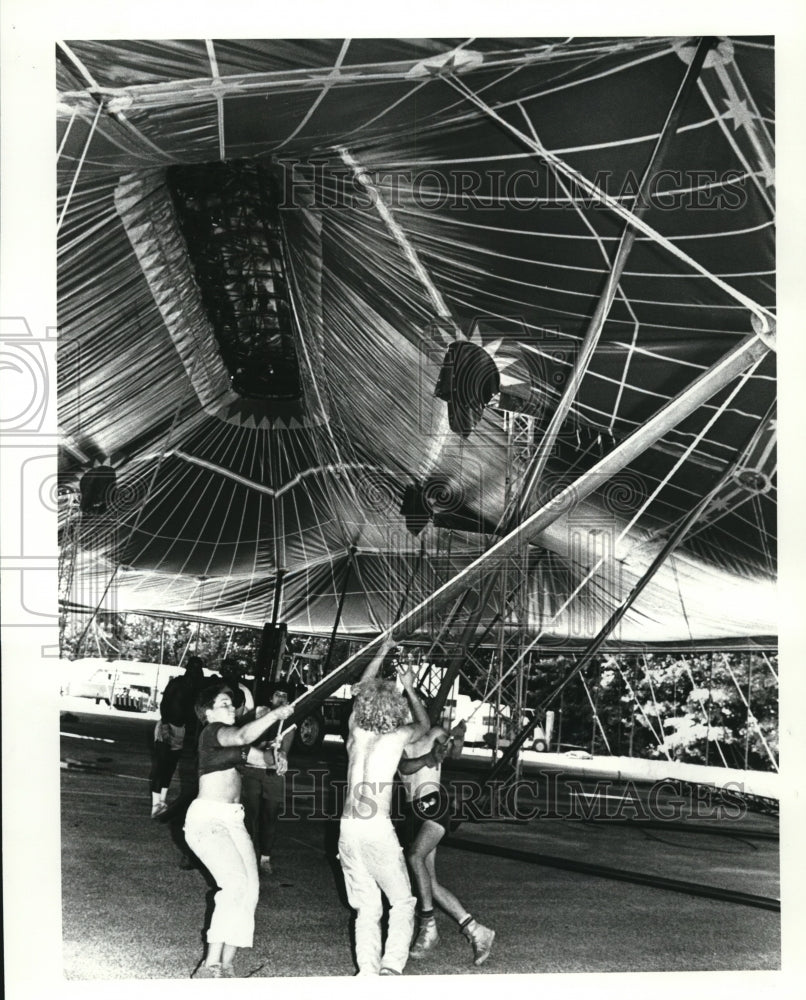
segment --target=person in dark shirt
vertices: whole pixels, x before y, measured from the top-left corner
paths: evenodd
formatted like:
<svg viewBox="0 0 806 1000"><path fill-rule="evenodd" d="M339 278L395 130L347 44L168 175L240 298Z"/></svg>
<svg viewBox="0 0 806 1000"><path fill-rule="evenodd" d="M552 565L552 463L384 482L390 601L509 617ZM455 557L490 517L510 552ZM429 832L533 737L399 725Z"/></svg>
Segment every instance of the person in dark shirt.
<svg viewBox="0 0 806 1000"><path fill-rule="evenodd" d="M219 671L221 679L231 690L233 703L236 711L236 721L240 721L254 711L255 705L253 694L243 677L246 669L246 663L229 656L222 663Z"/></svg>
<svg viewBox="0 0 806 1000"><path fill-rule="evenodd" d="M184 675L172 678L166 686L160 704L160 719L155 728L150 777L151 797L151 818L156 819L167 811L167 793L178 763L188 727L192 733L195 719L194 706L196 697L204 684L204 662L200 657L192 656L187 662Z"/></svg>
<svg viewBox="0 0 806 1000"><path fill-rule="evenodd" d="M251 746L276 722L294 714L291 705L281 706L243 725L235 725L235 710L230 689L224 685L214 685L203 690L197 697L196 713L203 726L199 738L198 768L199 772L199 792L187 811L184 830L186 843L206 867L218 885L213 913L207 935L207 955L194 972L192 978L234 978L235 974L233 963L238 948L252 948L254 932L254 915L258 897L259 883L255 852L244 822L239 763L265 761L262 752Z"/></svg>
<svg viewBox="0 0 806 1000"><path fill-rule="evenodd" d="M285 773L287 769L287 760L294 737L294 729L289 729L279 733L279 727L273 727L257 745L258 749L266 751L265 756L268 763L261 761L259 767L246 763L242 770L242 801L245 811L245 822L251 836L259 862L260 875L270 875L274 873L271 859L276 841L279 816L285 803ZM289 692L282 684L278 684L271 696L271 709L288 704ZM269 710L258 708L258 713Z"/></svg>

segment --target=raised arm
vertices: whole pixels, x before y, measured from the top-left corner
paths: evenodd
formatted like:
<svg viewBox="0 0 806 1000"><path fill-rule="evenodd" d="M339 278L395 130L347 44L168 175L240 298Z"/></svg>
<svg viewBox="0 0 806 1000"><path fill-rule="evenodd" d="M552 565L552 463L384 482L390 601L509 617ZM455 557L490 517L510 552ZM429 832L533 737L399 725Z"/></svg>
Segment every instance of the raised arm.
<svg viewBox="0 0 806 1000"><path fill-rule="evenodd" d="M378 651L375 656L366 667L361 677L361 681L372 679L376 676L385 657L389 650L396 645L390 633L383 641Z"/></svg>
<svg viewBox="0 0 806 1000"><path fill-rule="evenodd" d="M285 705L272 710L261 716L243 725L222 727L218 734L218 743L223 746L242 746L252 744L276 722L290 717L294 711L292 705Z"/></svg>
<svg viewBox="0 0 806 1000"><path fill-rule="evenodd" d="M431 723L428 714L414 688L414 673L411 668L401 669L400 679L409 701L414 718L414 722L408 727L409 733L409 742L413 742L422 738L431 729Z"/></svg>

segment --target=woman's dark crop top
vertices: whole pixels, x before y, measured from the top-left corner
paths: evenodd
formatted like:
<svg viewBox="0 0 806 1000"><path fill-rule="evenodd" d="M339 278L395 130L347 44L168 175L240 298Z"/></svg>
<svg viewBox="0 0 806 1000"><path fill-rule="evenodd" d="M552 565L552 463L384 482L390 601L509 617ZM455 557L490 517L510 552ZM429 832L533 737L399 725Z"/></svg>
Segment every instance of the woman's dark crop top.
<svg viewBox="0 0 806 1000"><path fill-rule="evenodd" d="M220 745L218 741L218 733L226 724L219 722L214 722L206 725L202 730L199 738L198 751L198 772L200 776L208 773L232 768L243 761L245 747L238 746L226 747Z"/></svg>

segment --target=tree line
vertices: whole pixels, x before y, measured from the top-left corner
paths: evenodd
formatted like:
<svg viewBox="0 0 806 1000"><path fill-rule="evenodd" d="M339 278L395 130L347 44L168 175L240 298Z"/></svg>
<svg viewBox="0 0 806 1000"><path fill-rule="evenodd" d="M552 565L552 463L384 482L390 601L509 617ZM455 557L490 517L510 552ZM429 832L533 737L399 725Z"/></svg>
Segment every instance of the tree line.
<svg viewBox="0 0 806 1000"><path fill-rule="evenodd" d="M549 704L556 714L553 744L585 749L591 752L771 771L778 756L778 658L776 650L696 653L609 653L600 655L553 700L553 693L575 664L572 655L533 656L527 665L524 708L542 713ZM228 657L245 663L247 677L255 670L261 637L259 629L118 613L99 613L85 634L87 618L77 616L66 624L63 637L61 657L89 656L179 665L190 655L200 655L213 671ZM280 673L307 684L318 682L329 651L330 637L290 636ZM358 640L336 638L329 661L332 668L352 653Z"/></svg>

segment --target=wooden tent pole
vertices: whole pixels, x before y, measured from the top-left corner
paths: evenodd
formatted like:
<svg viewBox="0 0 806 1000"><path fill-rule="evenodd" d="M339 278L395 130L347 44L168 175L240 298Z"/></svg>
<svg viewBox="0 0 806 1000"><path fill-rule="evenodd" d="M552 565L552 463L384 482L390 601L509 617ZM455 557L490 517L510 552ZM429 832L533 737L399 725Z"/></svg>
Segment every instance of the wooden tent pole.
<svg viewBox="0 0 806 1000"><path fill-rule="evenodd" d="M353 563L354 557L357 550L355 546L350 546L348 553L348 557L345 572L333 627L330 638L326 657L322 669L323 674L326 675L329 667L338 629L340 623L346 596L347 590L352 573Z"/></svg>
<svg viewBox="0 0 806 1000"><path fill-rule="evenodd" d="M368 655L376 650L389 634L401 638L415 630L427 614L453 600L477 580L492 572L498 561L516 552L523 543L533 538L594 492L676 426L768 353L768 335L764 339L754 334L743 340L633 432L604 457L471 563L401 618L389 629L382 632L293 703L300 718L355 674Z"/></svg>
<svg viewBox="0 0 806 1000"><path fill-rule="evenodd" d="M537 484L542 478L548 459L554 448L558 436L571 408L594 353L614 301L617 288L638 233L632 224L625 225L609 275L583 339L572 376L568 381L539 446L532 457L524 479L524 485L518 505L516 520L522 520L527 513L530 500ZM637 220L642 218L648 210L651 185L678 129L683 111L694 88L706 57L716 40L708 37L701 39L692 62L687 68L680 86L673 101L662 130L645 170L632 209Z"/></svg>
<svg viewBox="0 0 806 1000"><path fill-rule="evenodd" d="M626 224L607 280L585 334L574 370L540 443L531 457L525 471L520 495L513 498L514 502L502 518L504 532L510 530L527 516L534 492L544 473L547 462L577 394L594 353L614 300L616 291L637 235L636 229L631 224ZM638 219L647 211L650 185L677 131L684 108L695 85L706 56L715 42L715 38L702 38L693 60L687 68L669 111L663 128L646 167L635 199L634 212ZM439 689L429 708L432 723L436 723L442 712L443 705L461 668L467 645L471 640L497 583L507 576L494 573L489 575L481 590L478 609L470 618L453 653Z"/></svg>

